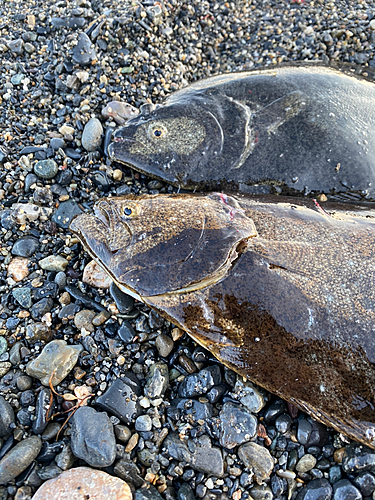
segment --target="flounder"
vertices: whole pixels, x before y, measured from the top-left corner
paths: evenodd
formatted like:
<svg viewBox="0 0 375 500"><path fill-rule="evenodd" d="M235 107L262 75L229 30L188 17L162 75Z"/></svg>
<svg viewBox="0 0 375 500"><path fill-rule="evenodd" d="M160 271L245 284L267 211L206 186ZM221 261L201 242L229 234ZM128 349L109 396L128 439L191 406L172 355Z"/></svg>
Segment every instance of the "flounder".
<svg viewBox="0 0 375 500"><path fill-rule="evenodd" d="M70 228L90 254L121 289L147 304L203 345L228 367L297 406L316 419L375 449L375 211L362 207L336 205L327 212L310 199L265 198L242 195L234 196L213 193L197 195L149 195L103 199L95 204L94 215L83 214L74 219Z"/></svg>
<svg viewBox="0 0 375 500"><path fill-rule="evenodd" d="M130 166L139 171L183 188L201 190L233 190L246 193L269 193L271 184L284 194L324 193L335 195L375 198L375 84L359 76L323 66L286 66L276 68L221 75L202 80L174 93L160 106L145 105L141 107L141 113L115 132L108 154L113 160Z"/></svg>

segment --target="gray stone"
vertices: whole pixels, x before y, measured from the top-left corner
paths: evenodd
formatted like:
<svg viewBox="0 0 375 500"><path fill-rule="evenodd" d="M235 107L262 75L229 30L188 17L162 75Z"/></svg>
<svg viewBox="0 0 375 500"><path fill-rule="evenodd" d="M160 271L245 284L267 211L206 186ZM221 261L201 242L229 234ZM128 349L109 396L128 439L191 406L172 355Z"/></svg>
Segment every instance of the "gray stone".
<svg viewBox="0 0 375 500"><path fill-rule="evenodd" d="M174 345L174 341L173 340L170 336L165 334L162 334L157 337L155 341L155 345L157 349L160 356L165 357L169 356L169 355L173 349Z"/></svg>
<svg viewBox="0 0 375 500"><path fill-rule="evenodd" d="M95 50L92 46L91 40L86 33L80 33L78 37L78 43L74 46L73 51L73 60L82 66L85 66L90 64L97 59L97 55Z"/></svg>
<svg viewBox="0 0 375 500"><path fill-rule="evenodd" d="M315 467L317 461L315 457L311 454L307 454L302 457L301 458L296 465L296 470L299 472L304 473L309 471Z"/></svg>
<svg viewBox="0 0 375 500"><path fill-rule="evenodd" d="M89 152L97 150L101 144L103 132L103 128L101 122L96 118L91 118L86 124L83 131L82 136L82 146Z"/></svg>
<svg viewBox="0 0 375 500"><path fill-rule="evenodd" d="M51 179L56 176L56 175L58 171L58 167L55 161L51 159L47 159L45 160L41 160L36 163L34 167L34 171L37 176L43 179Z"/></svg>
<svg viewBox="0 0 375 500"><path fill-rule="evenodd" d="M332 497L332 487L328 480L324 478L320 479L315 479L309 482L306 487L302 488L298 494L295 500L330 500Z"/></svg>
<svg viewBox="0 0 375 500"><path fill-rule="evenodd" d="M42 441L38 436L32 436L23 440L10 450L0 461L0 485L4 485L15 478L29 466L38 455L41 449Z"/></svg>
<svg viewBox="0 0 375 500"><path fill-rule="evenodd" d="M134 305L134 298L124 292L118 288L113 281L110 286L110 293L115 302L120 314L127 314L133 309Z"/></svg>
<svg viewBox="0 0 375 500"><path fill-rule="evenodd" d="M343 479L336 482L333 486L333 500L362 500L362 495L360 491L347 479Z"/></svg>
<svg viewBox="0 0 375 500"><path fill-rule="evenodd" d="M361 471L372 470L375 466L375 451L367 447L357 443L353 443L353 444L347 447L344 453L342 463L342 467L345 473L357 473Z"/></svg>
<svg viewBox="0 0 375 500"><path fill-rule="evenodd" d="M67 259L59 255L49 255L39 261L39 266L43 269L48 271L63 272L68 264L68 263Z"/></svg>
<svg viewBox="0 0 375 500"><path fill-rule="evenodd" d="M66 470L70 469L73 465L75 458L73 452L72 452L70 444L64 442L64 446L62 450L55 458L56 465L61 469L65 471Z"/></svg>
<svg viewBox="0 0 375 500"><path fill-rule="evenodd" d="M18 288L14 288L12 291L12 295L22 308L26 309L30 308L32 304L31 291L29 287L22 287Z"/></svg>
<svg viewBox="0 0 375 500"><path fill-rule="evenodd" d="M231 403L225 403L219 415L221 432L219 440L221 445L228 449L232 449L235 447L248 441L254 437L257 431L257 419L242 406Z"/></svg>
<svg viewBox="0 0 375 500"><path fill-rule="evenodd" d="M26 236L17 240L14 244L12 248L12 255L23 257L29 257L33 255L39 246L39 241L35 238L31 236Z"/></svg>
<svg viewBox="0 0 375 500"><path fill-rule="evenodd" d="M131 436L131 432L129 428L128 427L124 425L119 424L114 427L116 438L120 441L125 443L128 442Z"/></svg>
<svg viewBox="0 0 375 500"><path fill-rule="evenodd" d="M144 390L144 394L149 398L157 398L163 395L168 387L169 383L169 370L167 365L163 363L156 363L151 365Z"/></svg>
<svg viewBox="0 0 375 500"><path fill-rule="evenodd" d="M36 404L35 417L32 428L35 434L41 434L46 428L48 423L47 419L48 415L53 415L55 408L53 402L50 408L51 392L49 388L44 388L39 392Z"/></svg>
<svg viewBox="0 0 375 500"><path fill-rule="evenodd" d="M135 424L135 430L139 432L146 432L151 430L152 428L152 421L149 415L141 415L136 419Z"/></svg>
<svg viewBox="0 0 375 500"><path fill-rule="evenodd" d="M297 437L298 440L300 444L306 445L310 437L310 435L312 431L312 426L309 421L305 419L301 419L298 424Z"/></svg>
<svg viewBox="0 0 375 500"><path fill-rule="evenodd" d="M8 348L8 344L7 339L3 336L1 334L0 339L0 356L4 354L7 350Z"/></svg>
<svg viewBox="0 0 375 500"><path fill-rule="evenodd" d="M162 500L163 498L155 487L151 485L147 485L137 490L136 491L134 495L134 500Z"/></svg>
<svg viewBox="0 0 375 500"><path fill-rule="evenodd" d="M144 483L144 479L142 478L140 469L137 466L132 460L125 458L120 460L115 464L114 469L115 474L122 479L133 484L137 489Z"/></svg>
<svg viewBox="0 0 375 500"><path fill-rule="evenodd" d="M271 489L267 486L262 485L260 486L255 486L249 490L250 497L254 500L271 500L273 499L273 495Z"/></svg>
<svg viewBox="0 0 375 500"><path fill-rule="evenodd" d="M83 349L82 345L69 345L63 340L54 340L45 346L40 355L35 359L28 363L26 370L27 374L40 380L42 384L48 386L50 378L54 386L60 383L72 369L77 362L79 354Z"/></svg>
<svg viewBox="0 0 375 500"><path fill-rule="evenodd" d="M236 384L232 395L244 406L252 413L257 413L263 408L265 403L264 398L262 394L256 386L249 381L244 382L242 378L238 376Z"/></svg>
<svg viewBox="0 0 375 500"><path fill-rule="evenodd" d="M274 466L274 461L268 449L253 442L249 442L239 447L238 454L239 458L243 461L244 465L250 469L254 472L254 478L258 484L262 484L264 480L270 476Z"/></svg>
<svg viewBox="0 0 375 500"><path fill-rule="evenodd" d="M213 386L218 385L221 381L221 374L220 369L218 365L214 365L206 368L197 373L187 376L179 386L179 396L183 398L188 398L202 395L207 393Z"/></svg>
<svg viewBox="0 0 375 500"><path fill-rule="evenodd" d="M12 428L10 427L15 421L15 417L13 409L9 402L7 402L3 396L0 396L0 439L9 436L12 432Z"/></svg>
<svg viewBox="0 0 375 500"><path fill-rule="evenodd" d="M106 413L96 411L91 407L85 406L78 409L75 413L72 419L71 438L71 445L72 451L75 456L84 460L90 465L94 467L104 467L112 465L116 457L116 442L112 423Z"/></svg>
<svg viewBox="0 0 375 500"><path fill-rule="evenodd" d="M56 223L60 227L67 230L73 217L82 213L82 210L77 203L73 200L66 200L68 201L61 202L59 206L55 212L52 217L52 221ZM59 270L64 270L65 266L63 269L56 269Z"/></svg>

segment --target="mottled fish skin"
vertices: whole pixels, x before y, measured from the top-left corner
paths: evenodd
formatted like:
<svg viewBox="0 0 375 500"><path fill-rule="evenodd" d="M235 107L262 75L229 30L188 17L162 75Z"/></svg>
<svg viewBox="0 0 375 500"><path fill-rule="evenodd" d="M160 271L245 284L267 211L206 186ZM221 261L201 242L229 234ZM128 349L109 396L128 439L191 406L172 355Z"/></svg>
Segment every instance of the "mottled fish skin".
<svg viewBox="0 0 375 500"><path fill-rule="evenodd" d="M325 205L325 211L314 200L273 197L230 196L215 193L202 195L160 195L103 199L95 205L96 216L84 214L73 220L71 228L91 255L123 290L138 298L169 320L182 328L228 367L297 406L322 422L375 449L375 210L372 205Z"/></svg>
<svg viewBox="0 0 375 500"><path fill-rule="evenodd" d="M232 190L245 193L269 193L273 184L284 194L323 193L339 196L375 199L375 84L361 77L323 66L285 66L276 68L227 74L202 80L174 93L155 109L148 104L141 108L141 113L115 132L108 154L113 160L130 166L139 171L186 189L207 190Z"/></svg>

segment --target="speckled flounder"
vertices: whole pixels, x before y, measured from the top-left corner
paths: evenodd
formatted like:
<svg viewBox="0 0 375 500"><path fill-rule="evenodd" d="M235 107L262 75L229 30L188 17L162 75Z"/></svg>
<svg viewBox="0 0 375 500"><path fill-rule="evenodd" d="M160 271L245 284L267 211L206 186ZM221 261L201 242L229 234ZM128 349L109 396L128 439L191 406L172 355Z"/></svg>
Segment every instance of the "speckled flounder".
<svg viewBox="0 0 375 500"><path fill-rule="evenodd" d="M375 198L375 84L363 78L330 68L311 66L282 66L278 68L228 74L205 79L172 94L162 105L155 108L147 104L141 107L141 113L115 132L108 154L112 159L130 166L142 172L186 189L229 189L247 193L268 192L272 183L284 194L322 192L327 194L352 193L359 197Z"/></svg>
<svg viewBox="0 0 375 500"><path fill-rule="evenodd" d="M326 213L311 200L281 198L265 199L241 195L232 197L221 194L200 195L168 195L112 198L96 202L94 215L82 214L71 223L71 228L91 255L108 273L121 289L139 299L185 330L227 366L304 410L317 419L357 440L375 448L375 253L375 211L349 206Z"/></svg>

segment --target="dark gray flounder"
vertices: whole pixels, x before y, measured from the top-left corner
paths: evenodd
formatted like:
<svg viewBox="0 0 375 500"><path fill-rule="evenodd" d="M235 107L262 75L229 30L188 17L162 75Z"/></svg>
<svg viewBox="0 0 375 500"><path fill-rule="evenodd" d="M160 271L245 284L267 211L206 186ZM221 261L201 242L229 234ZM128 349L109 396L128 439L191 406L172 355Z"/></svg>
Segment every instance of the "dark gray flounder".
<svg viewBox="0 0 375 500"><path fill-rule="evenodd" d="M329 68L316 66L285 66L280 68L228 74L203 80L174 93L160 106L154 109L148 105L143 106L139 115L117 131L109 148L109 154L112 159L131 166L142 172L187 189L233 189L245 192L254 192L260 188L249 187L260 184L281 186L283 193L304 192L345 193L351 191L375 199L375 85L362 78Z"/></svg>
<svg viewBox="0 0 375 500"><path fill-rule="evenodd" d="M355 439L375 448L375 213L349 207L326 213L311 200L263 199L240 196L235 198L220 194L203 195L169 195L111 198L95 204L95 216L83 213L72 222L71 228L91 255L124 291L133 295L185 330L227 366L304 410L315 418Z"/></svg>

